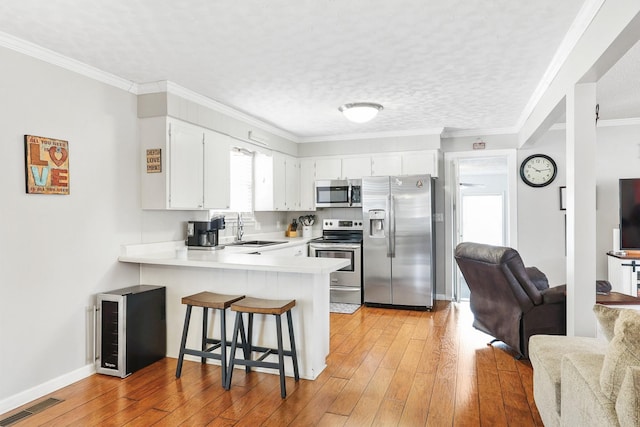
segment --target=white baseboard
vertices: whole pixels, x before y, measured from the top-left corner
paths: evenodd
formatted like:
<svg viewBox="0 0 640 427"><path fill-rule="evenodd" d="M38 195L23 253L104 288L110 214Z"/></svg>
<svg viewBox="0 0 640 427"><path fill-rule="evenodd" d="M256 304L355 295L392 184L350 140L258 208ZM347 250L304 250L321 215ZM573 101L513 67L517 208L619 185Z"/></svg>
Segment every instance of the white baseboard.
<svg viewBox="0 0 640 427"><path fill-rule="evenodd" d="M35 400L41 397L89 376L96 372L94 364L88 364L80 368L58 377L24 391L0 401L0 414L5 413L20 406Z"/></svg>

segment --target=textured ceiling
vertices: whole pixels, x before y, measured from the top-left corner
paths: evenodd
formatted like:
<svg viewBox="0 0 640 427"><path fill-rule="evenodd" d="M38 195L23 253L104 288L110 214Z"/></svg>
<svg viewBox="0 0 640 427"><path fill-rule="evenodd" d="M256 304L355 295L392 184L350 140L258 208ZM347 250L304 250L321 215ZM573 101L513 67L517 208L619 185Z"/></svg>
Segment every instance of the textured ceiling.
<svg viewBox="0 0 640 427"><path fill-rule="evenodd" d="M1 0L0 5L0 30L136 83L168 80L303 138L379 132L410 132L440 128L457 129L485 129L514 128L552 59L585 0L497 0L487 1L451 0L270 0L217 1L99 0ZM386 107L373 122L359 125L348 123L336 109L345 102L374 101ZM623 68L629 73L636 63Z"/></svg>

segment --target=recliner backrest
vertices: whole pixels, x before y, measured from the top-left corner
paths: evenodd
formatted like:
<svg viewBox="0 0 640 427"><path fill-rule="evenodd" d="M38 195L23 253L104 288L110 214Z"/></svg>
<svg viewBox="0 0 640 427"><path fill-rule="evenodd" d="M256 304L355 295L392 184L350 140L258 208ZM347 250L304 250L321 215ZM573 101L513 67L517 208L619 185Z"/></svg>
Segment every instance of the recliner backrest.
<svg viewBox="0 0 640 427"><path fill-rule="evenodd" d="M515 249L469 242L464 242L457 246L455 252L455 258L472 292L474 286L478 286L478 282L489 281L493 282L493 286L510 288L513 296L524 312L528 311L532 306L541 304L543 300L541 292L530 278L519 254Z"/></svg>

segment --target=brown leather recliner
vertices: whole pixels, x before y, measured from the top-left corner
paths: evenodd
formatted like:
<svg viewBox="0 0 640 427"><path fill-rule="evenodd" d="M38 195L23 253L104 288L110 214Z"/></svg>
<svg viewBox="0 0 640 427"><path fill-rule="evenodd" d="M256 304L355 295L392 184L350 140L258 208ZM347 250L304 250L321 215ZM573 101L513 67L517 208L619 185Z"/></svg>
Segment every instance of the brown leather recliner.
<svg viewBox="0 0 640 427"><path fill-rule="evenodd" d="M528 341L530 336L535 334L566 335L566 289L564 285L550 288L546 276L541 271L534 267L525 268L521 258L517 251L511 248L468 242L457 245L455 252L455 259L470 289L470 306L474 316L473 327L488 334L505 343L523 356L528 358Z"/></svg>

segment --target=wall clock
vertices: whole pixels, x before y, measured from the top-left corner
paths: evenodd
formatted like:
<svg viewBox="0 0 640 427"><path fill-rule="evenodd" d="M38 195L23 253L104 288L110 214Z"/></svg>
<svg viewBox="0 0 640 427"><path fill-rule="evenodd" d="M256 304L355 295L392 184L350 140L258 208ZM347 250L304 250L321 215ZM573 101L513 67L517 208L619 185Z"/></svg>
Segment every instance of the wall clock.
<svg viewBox="0 0 640 427"><path fill-rule="evenodd" d="M557 172L557 166L554 160L549 156L542 154L535 154L527 157L522 163L520 169L520 175L522 180L528 185L534 187L543 187L549 185L555 179Z"/></svg>

